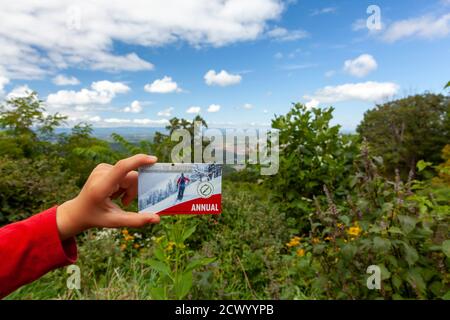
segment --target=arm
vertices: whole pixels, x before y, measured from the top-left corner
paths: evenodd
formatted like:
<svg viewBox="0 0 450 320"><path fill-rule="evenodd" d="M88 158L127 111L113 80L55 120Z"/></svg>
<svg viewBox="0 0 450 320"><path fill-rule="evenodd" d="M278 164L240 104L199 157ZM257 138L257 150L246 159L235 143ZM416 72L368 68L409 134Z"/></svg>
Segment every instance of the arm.
<svg viewBox="0 0 450 320"><path fill-rule="evenodd" d="M87 229L97 227L140 227L150 223L159 223L159 215L147 213L141 214L124 211L111 200L121 198L122 204L128 206L137 195L137 185L138 173L134 170L141 166L150 165L156 162L157 158L144 155L137 155L130 158L118 161L114 166L107 164L101 164L94 169L80 193L77 197L56 207L22 221L8 225L0 229L0 299L19 287L36 279L51 270L75 262L77 257L77 252L74 236Z"/></svg>

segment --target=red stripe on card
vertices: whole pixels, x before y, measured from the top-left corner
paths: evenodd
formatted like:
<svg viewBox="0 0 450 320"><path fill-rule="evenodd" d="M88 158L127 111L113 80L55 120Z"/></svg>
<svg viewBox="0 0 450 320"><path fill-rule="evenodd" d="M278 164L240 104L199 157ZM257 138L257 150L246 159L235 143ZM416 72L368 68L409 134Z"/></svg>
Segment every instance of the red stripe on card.
<svg viewBox="0 0 450 320"><path fill-rule="evenodd" d="M186 214L221 214L221 194L215 194L208 198L198 198L183 202L163 210L156 214L163 215Z"/></svg>

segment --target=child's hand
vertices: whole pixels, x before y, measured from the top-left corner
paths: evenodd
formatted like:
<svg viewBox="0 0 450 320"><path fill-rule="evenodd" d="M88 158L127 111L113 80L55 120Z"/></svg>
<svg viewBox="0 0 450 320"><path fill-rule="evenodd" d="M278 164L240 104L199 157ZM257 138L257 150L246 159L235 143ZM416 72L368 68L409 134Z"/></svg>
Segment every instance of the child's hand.
<svg viewBox="0 0 450 320"><path fill-rule="evenodd" d="M130 204L137 194L137 189L138 173L134 170L141 166L153 164L157 161L156 157L140 154L129 158L118 161L114 166L107 164L100 164L94 169L80 193L77 197L59 206L57 210L57 224L61 239L65 240L87 229L95 227L140 227L150 223L157 223L161 220L158 215L149 213L141 214L130 212L126 212L110 200L121 197L122 204L126 206Z"/></svg>

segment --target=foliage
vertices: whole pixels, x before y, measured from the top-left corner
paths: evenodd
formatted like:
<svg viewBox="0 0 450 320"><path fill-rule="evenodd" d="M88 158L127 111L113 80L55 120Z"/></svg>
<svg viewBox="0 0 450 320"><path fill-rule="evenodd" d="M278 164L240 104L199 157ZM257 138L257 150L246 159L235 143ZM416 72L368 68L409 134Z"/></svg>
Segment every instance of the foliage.
<svg viewBox="0 0 450 320"><path fill-rule="evenodd" d="M311 210L313 196L322 190L323 183L327 185L338 196L343 193L342 186L350 172L357 144L356 137L341 135L339 132L340 126L330 126L333 108L310 110L301 104L295 104L285 116L277 116L272 123L272 127L279 130L280 157L279 162L279 173L266 179L267 184L273 186L277 193L277 200L281 205L281 210L286 213L288 218L293 218L304 227L306 215Z"/></svg>
<svg viewBox="0 0 450 320"><path fill-rule="evenodd" d="M402 177L406 178L410 170L414 170L418 161L422 160L436 164L440 162L440 153L442 149L450 140L450 97L427 93L421 95L417 95L379 105L374 109L366 112L363 120L357 129L358 133L368 141L373 154L384 158L386 174L393 178L395 170L399 169Z"/></svg>
<svg viewBox="0 0 450 320"><path fill-rule="evenodd" d="M450 261L447 250L450 224L448 197L441 199L434 198L430 191L421 193L426 187L425 183L411 179L403 183L398 174L393 182L379 175L378 167L368 153L367 148L364 144L358 163L358 171L354 175L345 201L336 201L325 186L325 197L316 199L316 211L310 214L311 232L303 236L304 241L290 241L287 246L294 249L300 259L311 259L307 262L316 272L315 278L311 279L313 288L319 290L329 298L359 299L366 298L402 299L406 298L427 299L443 298L450 288ZM370 290L366 287L366 268L371 265L378 265L381 269L382 287L380 291Z"/></svg>

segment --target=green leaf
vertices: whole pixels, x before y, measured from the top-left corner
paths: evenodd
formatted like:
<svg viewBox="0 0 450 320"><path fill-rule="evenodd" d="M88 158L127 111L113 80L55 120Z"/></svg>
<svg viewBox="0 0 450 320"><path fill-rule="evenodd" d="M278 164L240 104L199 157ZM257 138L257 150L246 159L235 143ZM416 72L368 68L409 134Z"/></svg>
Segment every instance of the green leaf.
<svg viewBox="0 0 450 320"><path fill-rule="evenodd" d="M185 271L191 271L201 266L204 266L209 264L215 261L217 259L215 258L200 258L202 259L197 259L192 261L186 266Z"/></svg>
<svg viewBox="0 0 450 320"><path fill-rule="evenodd" d="M154 251L153 255L159 260L161 261L165 261L165 256L163 250L159 247L157 247Z"/></svg>
<svg viewBox="0 0 450 320"><path fill-rule="evenodd" d="M390 227L388 231L389 233L398 234L403 234L403 233L400 228L396 227Z"/></svg>
<svg viewBox="0 0 450 320"><path fill-rule="evenodd" d="M407 234L411 232L415 227L417 223L417 219L409 216L403 215L398 215L398 220L399 220L403 231Z"/></svg>
<svg viewBox="0 0 450 320"><path fill-rule="evenodd" d="M442 250L445 255L450 258L450 240L447 240L442 243Z"/></svg>
<svg viewBox="0 0 450 320"><path fill-rule="evenodd" d="M151 259L148 259L144 262L148 265L155 270L166 275L170 276L171 271L169 267L166 263L159 261Z"/></svg>
<svg viewBox="0 0 450 320"><path fill-rule="evenodd" d="M443 294L442 298L444 300L450 300L450 290L448 291L447 292L444 296Z"/></svg>
<svg viewBox="0 0 450 320"><path fill-rule="evenodd" d="M417 268L415 268L407 271L406 279L411 286L418 292L421 298L423 298L426 292L426 286L425 282L422 277Z"/></svg>
<svg viewBox="0 0 450 320"><path fill-rule="evenodd" d="M152 299L157 300L165 300L168 298L165 296L165 292L164 287L153 287L155 288L150 288L150 294Z"/></svg>
<svg viewBox="0 0 450 320"><path fill-rule="evenodd" d="M450 81L449 81L444 88L445 89L450 88Z"/></svg>
<svg viewBox="0 0 450 320"><path fill-rule="evenodd" d="M177 277L177 278L174 285L174 290L175 294L178 299L183 299L189 292L192 286L193 281L192 272L185 272L181 277Z"/></svg>
<svg viewBox="0 0 450 320"><path fill-rule="evenodd" d="M415 248L412 247L407 244L408 243L403 242L404 248L405 259L410 266L414 265L417 261L419 258L419 256Z"/></svg>
<svg viewBox="0 0 450 320"><path fill-rule="evenodd" d="M192 226L194 227L189 228L183 232L181 241L183 242L188 238L195 232L196 228L196 226Z"/></svg>
<svg viewBox="0 0 450 320"><path fill-rule="evenodd" d="M418 161L417 165L416 165L418 169L419 172L423 171L423 170L432 165L432 163L430 162L426 162L423 160L419 160L421 161Z"/></svg>
<svg viewBox="0 0 450 320"><path fill-rule="evenodd" d="M391 247L391 245L390 240L379 237L374 237L373 242L373 247L377 252L377 253L383 253L389 251ZM382 251L380 252L377 251Z"/></svg>

